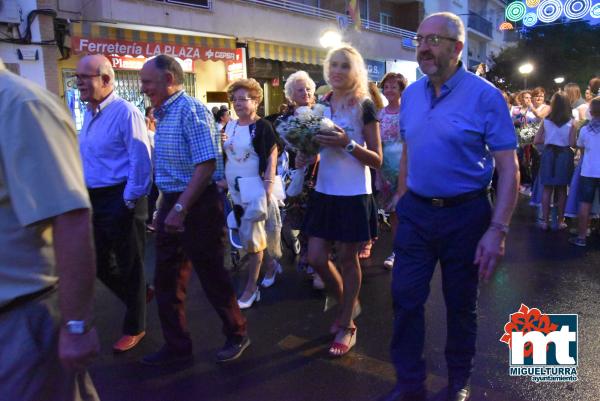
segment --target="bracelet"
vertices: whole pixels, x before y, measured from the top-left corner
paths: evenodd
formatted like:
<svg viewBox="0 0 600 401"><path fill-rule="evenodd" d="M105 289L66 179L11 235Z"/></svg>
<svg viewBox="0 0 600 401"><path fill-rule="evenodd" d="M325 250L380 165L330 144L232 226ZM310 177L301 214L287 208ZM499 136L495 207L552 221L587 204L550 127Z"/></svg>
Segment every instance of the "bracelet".
<svg viewBox="0 0 600 401"><path fill-rule="evenodd" d="M489 227L491 228L489 229L494 229L499 231L505 234L508 234L509 230L509 226L508 225L497 222L491 222Z"/></svg>

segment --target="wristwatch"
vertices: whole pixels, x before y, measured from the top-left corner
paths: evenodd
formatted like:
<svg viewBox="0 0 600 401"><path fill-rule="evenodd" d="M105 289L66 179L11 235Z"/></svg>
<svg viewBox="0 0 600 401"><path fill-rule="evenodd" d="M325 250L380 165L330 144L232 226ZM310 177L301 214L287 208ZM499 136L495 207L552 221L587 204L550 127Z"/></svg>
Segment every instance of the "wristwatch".
<svg viewBox="0 0 600 401"><path fill-rule="evenodd" d="M179 203L175 203L174 207L172 208L178 213L185 214L186 212L186 211L183 205Z"/></svg>
<svg viewBox="0 0 600 401"><path fill-rule="evenodd" d="M125 204L128 209L134 209L136 206L136 200L125 200Z"/></svg>
<svg viewBox="0 0 600 401"><path fill-rule="evenodd" d="M90 330L91 328L92 327L83 320L70 320L65 323L65 327L68 333L72 334L76 334L79 335L84 334Z"/></svg>
<svg viewBox="0 0 600 401"><path fill-rule="evenodd" d="M356 147L357 145L357 143L353 140L352 140L345 146L345 150L349 153L352 153Z"/></svg>

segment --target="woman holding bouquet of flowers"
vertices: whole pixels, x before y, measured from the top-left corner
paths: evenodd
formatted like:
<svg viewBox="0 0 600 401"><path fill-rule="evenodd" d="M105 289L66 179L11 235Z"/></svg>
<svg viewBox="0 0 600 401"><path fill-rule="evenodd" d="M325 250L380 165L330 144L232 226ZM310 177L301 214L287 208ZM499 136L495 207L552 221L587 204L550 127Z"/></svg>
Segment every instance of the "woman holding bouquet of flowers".
<svg viewBox="0 0 600 401"><path fill-rule="evenodd" d="M286 219L293 230L300 230L299 239L301 247L298 264L298 268L303 271L312 276L313 287L320 290L324 288L324 284L320 276L309 266L307 258L308 252L308 238L302 230L302 224L304 220L306 212L308 198L316 177L317 160L314 164L305 169L305 175L301 193L294 196L289 196L286 200ZM276 128L281 123L285 123L289 118L295 115L295 111L301 107L313 107L315 100L314 92L315 94L316 85L307 72L300 70L290 75L286 81L284 89L288 105L286 112L281 114L275 123ZM290 157L290 167L296 168L296 154L292 149L288 149Z"/></svg>
<svg viewBox="0 0 600 401"><path fill-rule="evenodd" d="M356 343L356 327L354 319L358 305L358 298L362 277L358 254L361 244L377 236L377 213L372 194L369 167L377 169L382 165L382 154L379 127L373 102L369 99L367 73L363 59L353 47L346 45L329 51L324 64L324 76L333 91L325 97L325 116L331 118L335 124L333 129L322 131L315 138L321 146L319 170L316 187L311 197L305 221L305 229L309 237L309 262L320 274L330 292L338 299L339 313L331 328L336 337L328 352L333 356L345 355ZM332 242L335 242L338 270L329 258ZM306 160L300 155L297 159L298 165L302 165Z"/></svg>
<svg viewBox="0 0 600 401"><path fill-rule="evenodd" d="M253 79L241 79L232 83L228 89L228 94L239 120L231 120L225 127L225 139L223 147L226 156L225 175L231 197L234 204L234 208L242 242L249 256L248 267L248 278L244 291L238 301L239 307L243 309L251 307L254 302L261 300L257 282L263 258L267 269L262 285L267 287L273 284L275 275L282 271L279 263L264 253L270 239L255 235L247 236L242 233L262 231L262 229L242 230L240 224L265 225L265 220L250 222L242 217L248 210L249 205L242 203L239 187L239 178L260 177L266 193L267 202L270 202L276 170L277 155L276 138L271 124L257 117L257 109L263 98L263 92L258 82ZM272 233L267 231L267 235L277 236L277 233ZM269 212L273 209L269 206Z"/></svg>
<svg viewBox="0 0 600 401"><path fill-rule="evenodd" d="M543 187L542 204L542 219L538 224L543 230L547 230L549 218L551 196L554 190L558 199L557 203L558 217L558 229L563 229L567 227L564 218L567 188L574 170L574 154L571 148L575 146L576 140L576 128L573 122L570 103L566 94L558 92L553 95L551 102L551 113L543 122L534 141L535 144L545 144L541 159L540 176L540 183Z"/></svg>

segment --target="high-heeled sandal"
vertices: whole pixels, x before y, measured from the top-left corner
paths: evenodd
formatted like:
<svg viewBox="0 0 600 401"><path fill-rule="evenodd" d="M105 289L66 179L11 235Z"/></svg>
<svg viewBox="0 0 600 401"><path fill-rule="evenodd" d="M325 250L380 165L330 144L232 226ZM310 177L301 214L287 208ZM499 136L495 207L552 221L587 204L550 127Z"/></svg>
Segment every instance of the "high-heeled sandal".
<svg viewBox="0 0 600 401"><path fill-rule="evenodd" d="M357 302L354 307L353 310L351 317L352 320L356 319L360 314L361 314L362 310L360 302L357 301ZM332 324L330 328L330 334L336 334L341 328L339 318L337 318Z"/></svg>
<svg viewBox="0 0 600 401"><path fill-rule="evenodd" d="M356 343L356 335L357 327L347 327L342 329L337 333L343 332L343 336L350 335L350 340L348 344L345 344L334 340L333 344L329 349L329 354L334 357L340 357L348 353Z"/></svg>
<svg viewBox="0 0 600 401"><path fill-rule="evenodd" d="M245 301L242 301L241 298L237 300L238 306L241 309L245 309L250 308L253 304L255 302L259 302L261 298L261 295L259 289L257 288L255 292L251 295L249 299Z"/></svg>

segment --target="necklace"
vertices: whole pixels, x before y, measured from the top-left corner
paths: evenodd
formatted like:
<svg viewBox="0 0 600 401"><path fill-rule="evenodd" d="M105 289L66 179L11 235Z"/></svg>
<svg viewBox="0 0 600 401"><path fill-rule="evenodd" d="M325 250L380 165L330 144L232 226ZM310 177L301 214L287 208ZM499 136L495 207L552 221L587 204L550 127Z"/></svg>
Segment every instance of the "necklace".
<svg viewBox="0 0 600 401"><path fill-rule="evenodd" d="M250 152L248 151L243 153L240 158L235 150L236 146L235 141L236 143L237 130L238 124L237 120L234 125L232 136L230 141L227 147L233 159L239 163L245 162L250 156ZM250 136L251 140L255 137L256 125L257 124L253 123L249 125L250 129Z"/></svg>

